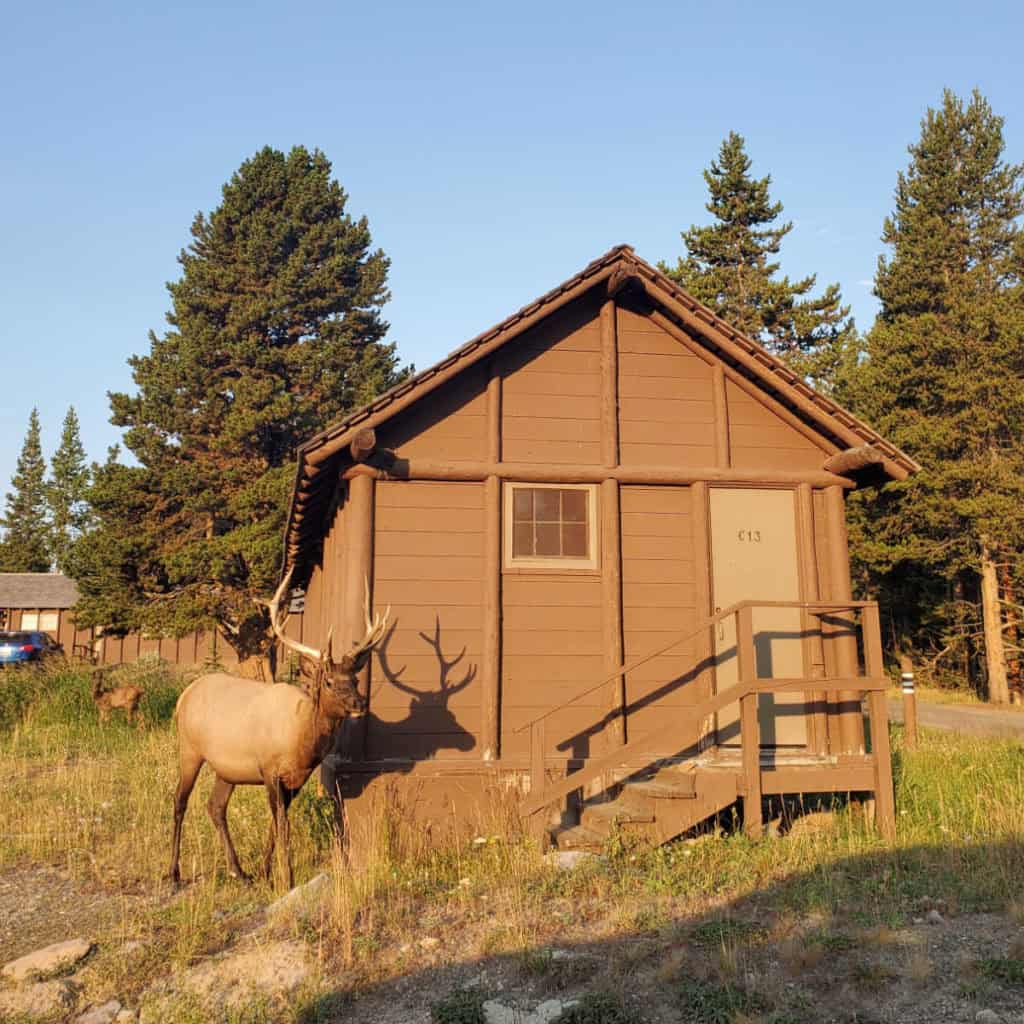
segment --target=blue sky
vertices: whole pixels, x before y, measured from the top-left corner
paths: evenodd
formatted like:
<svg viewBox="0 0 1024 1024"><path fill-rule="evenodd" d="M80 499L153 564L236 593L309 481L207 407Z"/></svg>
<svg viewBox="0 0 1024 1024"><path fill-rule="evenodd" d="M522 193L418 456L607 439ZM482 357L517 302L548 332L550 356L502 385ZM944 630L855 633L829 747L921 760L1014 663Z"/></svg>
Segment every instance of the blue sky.
<svg viewBox="0 0 1024 1024"><path fill-rule="evenodd" d="M781 254L784 272L838 282L864 329L874 316L870 285L895 182L926 107L938 104L944 85L965 96L976 85L1006 119L1007 158L1024 161L1023 5L1019 3L706 3L324 4L127 4L33 5L6 1L0 42L0 344L4 368L0 418L0 492L6 491L32 405L39 406L49 456L68 404L77 406L90 458L101 458L119 434L108 422L107 391L131 388L127 357L148 349L148 330L162 331L168 299L163 283L178 276L177 258L195 212L217 206L221 186L242 161L264 145L319 147L350 195L350 213L367 215L375 240L393 260L387 318L404 359L423 367L568 276L615 243L629 242L650 262L681 254L680 229L705 220L703 170L730 129L745 135L756 172L772 174L774 194L796 225Z"/></svg>

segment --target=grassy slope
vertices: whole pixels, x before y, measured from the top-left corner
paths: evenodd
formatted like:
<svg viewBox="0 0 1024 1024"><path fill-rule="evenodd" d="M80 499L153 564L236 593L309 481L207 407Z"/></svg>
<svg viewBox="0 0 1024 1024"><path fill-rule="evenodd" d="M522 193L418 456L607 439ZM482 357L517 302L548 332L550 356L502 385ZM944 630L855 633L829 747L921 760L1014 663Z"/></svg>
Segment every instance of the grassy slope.
<svg viewBox="0 0 1024 1024"><path fill-rule="evenodd" d="M1016 743L965 739L924 731L918 754L904 756L894 733L900 838L895 849L886 849L858 813L845 808L823 831L754 843L737 833L649 850L635 849L624 835L610 845L606 857L568 874L545 867L532 846L499 820L479 824L486 842L430 850L401 808L379 813L354 842L364 869L352 875L338 870L326 915L317 929L295 932L315 949L327 979L353 993L410 971L410 945L424 935L457 936L457 956L466 962L507 953L520 958L524 970L548 971L545 951L555 944L612 942L623 936L688 936L729 921L843 920L850 928L897 927L934 900L961 912L1011 909L1024 871L1024 756ZM203 808L210 779L198 786L186 825L181 869L196 882L174 899L158 881L166 865L175 758L171 713L181 682L156 667L144 672L146 727L134 730L118 719L99 727L82 672L9 673L0 680L0 870L31 863L58 864L83 881L111 892L152 891L151 904L125 906L109 926L119 941L140 940L144 951L129 962L102 943L92 971L95 995L134 999L155 976L187 966L231 943L273 894L267 885L243 888L224 879L220 850ZM309 786L293 809L294 860L298 882L331 865L327 806ZM243 864L255 866L266 834L267 810L260 790L239 789L231 806L231 827ZM327 1002L291 1009L300 1019L330 1018Z"/></svg>

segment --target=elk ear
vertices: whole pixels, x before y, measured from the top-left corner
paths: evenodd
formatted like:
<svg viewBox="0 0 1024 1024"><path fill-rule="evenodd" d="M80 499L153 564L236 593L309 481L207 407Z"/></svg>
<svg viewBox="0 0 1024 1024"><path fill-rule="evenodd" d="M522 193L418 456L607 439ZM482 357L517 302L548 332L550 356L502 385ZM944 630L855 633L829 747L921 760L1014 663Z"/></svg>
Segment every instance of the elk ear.
<svg viewBox="0 0 1024 1024"><path fill-rule="evenodd" d="M299 655L299 668L302 675L311 679L315 679L319 670L319 663L311 657L304 655Z"/></svg>
<svg viewBox="0 0 1024 1024"><path fill-rule="evenodd" d="M355 655L349 654L345 654L341 659L340 666L344 672L359 672L366 665L372 652L368 651L362 651Z"/></svg>

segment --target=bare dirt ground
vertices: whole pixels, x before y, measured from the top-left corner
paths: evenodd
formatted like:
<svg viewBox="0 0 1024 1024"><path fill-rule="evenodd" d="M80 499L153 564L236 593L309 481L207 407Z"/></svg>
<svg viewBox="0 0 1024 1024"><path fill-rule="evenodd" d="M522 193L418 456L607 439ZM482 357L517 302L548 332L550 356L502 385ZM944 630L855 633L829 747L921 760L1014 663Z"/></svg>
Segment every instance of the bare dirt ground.
<svg viewBox="0 0 1024 1024"><path fill-rule="evenodd" d="M95 886L53 866L30 866L0 870L0 964L49 944L80 936L86 938L100 934L110 934L123 916L126 904L135 906L155 902L154 897L143 892L112 892L109 887Z"/></svg>

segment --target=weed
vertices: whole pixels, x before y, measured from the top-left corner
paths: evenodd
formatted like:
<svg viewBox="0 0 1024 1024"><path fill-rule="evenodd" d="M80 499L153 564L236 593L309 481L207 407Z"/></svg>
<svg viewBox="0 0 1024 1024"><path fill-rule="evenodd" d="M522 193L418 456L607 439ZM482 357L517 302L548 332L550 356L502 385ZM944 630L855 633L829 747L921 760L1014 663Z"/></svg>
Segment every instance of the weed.
<svg viewBox="0 0 1024 1024"><path fill-rule="evenodd" d="M687 977L677 987L677 997L684 1024L731 1024L739 1013L755 1014L764 1013L768 1009L762 996L730 985L718 985L710 982Z"/></svg>
<svg viewBox="0 0 1024 1024"><path fill-rule="evenodd" d="M431 1006L431 1016L435 1024L487 1024L483 1008L486 997L479 989L459 989Z"/></svg>
<svg viewBox="0 0 1024 1024"><path fill-rule="evenodd" d="M1024 988L1024 960L1008 958L988 958L977 961L976 967L980 975L988 979L1008 986Z"/></svg>
<svg viewBox="0 0 1024 1024"><path fill-rule="evenodd" d="M643 1020L637 1011L628 1006L620 994L596 992L586 994L574 1005L565 1010L555 1019L554 1024L642 1024Z"/></svg>

